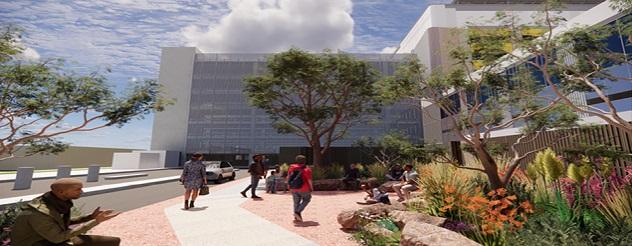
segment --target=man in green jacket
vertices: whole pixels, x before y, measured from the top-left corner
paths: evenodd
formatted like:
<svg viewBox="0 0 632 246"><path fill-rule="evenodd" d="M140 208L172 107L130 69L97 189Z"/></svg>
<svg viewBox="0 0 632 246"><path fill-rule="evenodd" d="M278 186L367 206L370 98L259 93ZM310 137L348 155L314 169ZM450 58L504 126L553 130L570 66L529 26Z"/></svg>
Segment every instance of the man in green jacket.
<svg viewBox="0 0 632 246"><path fill-rule="evenodd" d="M120 244L120 239L116 237L99 236L91 235L82 235L100 223L110 219L120 214L109 210L101 211L100 207L96 208L92 214L76 218L70 218L71 210L73 206L72 200L79 198L82 192L83 185L81 181L73 178L63 178L55 181L50 185L52 190L34 199L29 203L22 206L22 210L17 217L16 221L11 230L11 244L15 246L50 245L91 245L116 246ZM82 224L71 229L69 225Z"/></svg>

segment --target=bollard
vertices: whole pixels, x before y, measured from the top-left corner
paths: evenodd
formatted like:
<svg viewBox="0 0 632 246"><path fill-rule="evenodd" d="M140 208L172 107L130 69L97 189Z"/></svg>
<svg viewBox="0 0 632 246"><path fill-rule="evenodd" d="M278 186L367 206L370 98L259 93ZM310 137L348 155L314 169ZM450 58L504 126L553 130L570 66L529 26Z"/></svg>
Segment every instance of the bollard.
<svg viewBox="0 0 632 246"><path fill-rule="evenodd" d="M71 173L71 166L58 166L57 175L56 179L65 178L66 178L70 177Z"/></svg>
<svg viewBox="0 0 632 246"><path fill-rule="evenodd" d="M21 190L30 189L32 182L33 177L34 169L33 167L18 167L17 170L14 186L13 190Z"/></svg>
<svg viewBox="0 0 632 246"><path fill-rule="evenodd" d="M98 165L90 165L88 170L87 179L86 181L89 182L98 182L99 178L100 166Z"/></svg>

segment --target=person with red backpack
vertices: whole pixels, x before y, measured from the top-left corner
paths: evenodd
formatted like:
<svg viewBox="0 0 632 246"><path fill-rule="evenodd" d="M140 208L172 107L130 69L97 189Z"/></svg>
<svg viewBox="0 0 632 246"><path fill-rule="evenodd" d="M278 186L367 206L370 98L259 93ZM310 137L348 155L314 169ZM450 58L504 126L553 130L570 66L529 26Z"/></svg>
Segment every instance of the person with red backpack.
<svg viewBox="0 0 632 246"><path fill-rule="evenodd" d="M298 155L295 159L296 163L295 164L291 164L288 170L287 181L289 187L293 197L294 222L301 222L303 221L301 213L309 203L311 200L311 192L313 191L312 176L312 170L306 166L306 157L302 155Z"/></svg>

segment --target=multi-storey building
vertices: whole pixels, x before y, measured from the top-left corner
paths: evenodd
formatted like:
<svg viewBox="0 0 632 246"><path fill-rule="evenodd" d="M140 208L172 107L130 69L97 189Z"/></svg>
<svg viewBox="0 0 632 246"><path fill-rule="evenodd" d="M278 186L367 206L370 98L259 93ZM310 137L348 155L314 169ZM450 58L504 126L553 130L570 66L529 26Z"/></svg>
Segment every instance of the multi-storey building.
<svg viewBox="0 0 632 246"><path fill-rule="evenodd" d="M279 134L272 126L268 115L263 111L250 106L243 92L243 79L247 76L263 74L266 67L266 54L218 54L202 53L192 48L163 48L162 53L159 80L164 87L168 97L176 99L176 103L165 111L156 114L152 136L151 150L163 150L180 151L183 155L198 152L214 155L223 155L222 159L247 159L249 154L258 153L279 153L280 147L300 147L309 146L304 138L291 134ZM378 116L379 120L356 125L350 129L345 138L333 143L332 147L347 147L362 136L378 137L392 131L402 132L418 143L422 137L421 118L417 105L402 102L396 105L385 107ZM366 54L359 54L354 56L369 63L384 75L392 75L397 65L406 55Z"/></svg>

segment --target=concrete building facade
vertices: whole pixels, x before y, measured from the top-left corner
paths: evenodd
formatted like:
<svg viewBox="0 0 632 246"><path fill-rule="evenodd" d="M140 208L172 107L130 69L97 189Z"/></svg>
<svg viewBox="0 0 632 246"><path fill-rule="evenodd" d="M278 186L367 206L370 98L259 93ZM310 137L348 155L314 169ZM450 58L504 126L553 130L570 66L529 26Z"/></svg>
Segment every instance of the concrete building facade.
<svg viewBox="0 0 632 246"><path fill-rule="evenodd" d="M176 104L156 114L152 135L151 150L160 150L180 151L183 157L194 152L199 152L212 155L220 155L233 154L236 161L247 159L249 154L262 153L278 154L280 147L303 147L308 145L304 138L291 134L279 134L272 126L268 115L263 111L250 106L243 92L243 79L247 76L259 75L265 72L267 54L216 54L202 53L193 47L163 48L161 60L159 80L169 97L176 99ZM402 132L416 142L420 142L423 135L421 128L421 116L418 106L411 102L402 102L392 106L385 107L375 122L367 118L365 122L351 128L345 138L335 142L332 146L347 147L362 136L379 137L391 131ZM397 65L407 54L394 55L366 54L352 55L359 59L365 60L384 75L393 75Z"/></svg>

